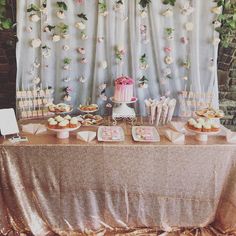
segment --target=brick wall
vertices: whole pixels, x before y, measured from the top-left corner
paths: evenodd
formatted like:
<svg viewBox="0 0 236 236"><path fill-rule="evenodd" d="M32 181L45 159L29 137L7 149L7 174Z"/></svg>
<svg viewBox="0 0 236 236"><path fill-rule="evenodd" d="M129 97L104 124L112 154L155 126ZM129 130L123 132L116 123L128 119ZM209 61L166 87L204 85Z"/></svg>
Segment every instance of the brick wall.
<svg viewBox="0 0 236 236"><path fill-rule="evenodd" d="M15 47L15 33L12 29L11 31L0 31L0 108L6 108L11 107L15 108L15 102L16 84L15 79L16 81L16 70ZM7 16L14 20L15 22L15 18L16 12L15 13L16 0L12 1L9 1L9 4L12 4L12 6L9 6L7 10Z"/></svg>
<svg viewBox="0 0 236 236"><path fill-rule="evenodd" d="M0 108L4 108L11 107L15 108L15 103L16 83L15 81L16 77L16 71L15 50L15 46L11 46L6 43L12 35L12 32L0 32L0 86Z"/></svg>

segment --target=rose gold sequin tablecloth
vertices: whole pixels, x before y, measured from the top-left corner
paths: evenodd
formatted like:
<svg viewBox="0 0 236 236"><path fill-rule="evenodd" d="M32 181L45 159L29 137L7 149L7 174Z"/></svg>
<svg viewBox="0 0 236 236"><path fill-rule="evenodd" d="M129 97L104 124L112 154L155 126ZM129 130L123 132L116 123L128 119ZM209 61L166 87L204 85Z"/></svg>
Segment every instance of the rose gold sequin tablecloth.
<svg viewBox="0 0 236 236"><path fill-rule="evenodd" d="M210 138L208 144L201 144L195 141L192 136L187 136L185 145L174 145L161 136L161 143L136 143L132 140L130 127L125 126L127 140L123 143L99 143L95 141L89 144L76 140L74 132L68 140L58 140L52 132L36 136L28 135L29 143L11 144L2 140L0 162L1 167L0 204L0 232L5 235L18 232L30 232L37 236L52 235L156 235L160 232L172 232L171 235L215 235L219 232L233 234L236 227L236 145L227 144L224 137L220 136Z"/></svg>

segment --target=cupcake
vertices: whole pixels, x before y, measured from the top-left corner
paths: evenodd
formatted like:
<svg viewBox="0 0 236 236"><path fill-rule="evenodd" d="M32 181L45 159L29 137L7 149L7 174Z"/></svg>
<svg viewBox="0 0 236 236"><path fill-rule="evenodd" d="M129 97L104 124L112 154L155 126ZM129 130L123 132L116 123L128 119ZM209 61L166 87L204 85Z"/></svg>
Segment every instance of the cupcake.
<svg viewBox="0 0 236 236"><path fill-rule="evenodd" d="M205 132L211 132L211 125L209 123L205 123L203 126L203 127L202 131Z"/></svg>
<svg viewBox="0 0 236 236"><path fill-rule="evenodd" d="M66 115L64 118L64 119L69 120L71 120L71 116L70 115Z"/></svg>
<svg viewBox="0 0 236 236"><path fill-rule="evenodd" d="M53 118L49 118L48 121L49 124L51 121L55 121L55 119Z"/></svg>
<svg viewBox="0 0 236 236"><path fill-rule="evenodd" d="M56 120L53 119L49 121L48 126L50 129L56 129L57 128L57 124L58 124Z"/></svg>
<svg viewBox="0 0 236 236"><path fill-rule="evenodd" d="M78 127L78 119L75 117L73 117L70 121L70 125L69 123L70 128L74 128Z"/></svg>
<svg viewBox="0 0 236 236"><path fill-rule="evenodd" d="M204 125L205 123L205 119L201 118L199 118L197 119L197 123L200 123L198 124Z"/></svg>
<svg viewBox="0 0 236 236"><path fill-rule="evenodd" d="M197 122L192 118L188 120L188 126L189 128L193 128L194 126Z"/></svg>
<svg viewBox="0 0 236 236"><path fill-rule="evenodd" d="M56 116L55 119L56 121L60 123L61 122L65 119L64 118L60 116Z"/></svg>
<svg viewBox="0 0 236 236"><path fill-rule="evenodd" d="M202 130L202 126L204 126L200 123L196 123L193 128L195 130L201 132Z"/></svg>
<svg viewBox="0 0 236 236"><path fill-rule="evenodd" d="M69 124L69 121L68 120L64 120L60 122L58 126L60 130L61 129L65 129L68 128Z"/></svg>
<svg viewBox="0 0 236 236"><path fill-rule="evenodd" d="M211 131L214 132L218 132L220 130L220 126L217 124L212 124L211 127Z"/></svg>

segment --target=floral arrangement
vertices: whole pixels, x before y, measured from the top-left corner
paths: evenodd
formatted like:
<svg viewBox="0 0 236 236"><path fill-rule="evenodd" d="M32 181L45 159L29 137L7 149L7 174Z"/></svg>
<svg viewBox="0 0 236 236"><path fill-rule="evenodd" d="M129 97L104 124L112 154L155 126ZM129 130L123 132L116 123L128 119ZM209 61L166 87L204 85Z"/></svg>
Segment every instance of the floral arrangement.
<svg viewBox="0 0 236 236"><path fill-rule="evenodd" d="M115 57L120 63L122 61L125 54L125 49L123 47L117 46L115 48Z"/></svg>
<svg viewBox="0 0 236 236"><path fill-rule="evenodd" d="M116 84L123 85L130 85L134 84L134 80L131 78L126 76L122 76L122 77L117 78L115 81Z"/></svg>

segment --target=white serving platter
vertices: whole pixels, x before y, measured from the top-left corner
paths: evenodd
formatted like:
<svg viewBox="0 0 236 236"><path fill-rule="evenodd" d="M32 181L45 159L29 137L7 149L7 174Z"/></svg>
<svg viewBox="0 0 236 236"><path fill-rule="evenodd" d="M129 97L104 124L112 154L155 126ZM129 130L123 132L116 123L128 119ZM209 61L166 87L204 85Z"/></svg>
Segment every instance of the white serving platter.
<svg viewBox="0 0 236 236"><path fill-rule="evenodd" d="M134 141L139 142L160 142L160 136L155 127L147 126L133 126L132 129L132 136L134 140ZM136 129L139 128L147 128L147 127L152 129L153 134L154 138L153 140L146 140L139 137L138 136L136 133Z"/></svg>
<svg viewBox="0 0 236 236"><path fill-rule="evenodd" d="M125 140L125 136L123 128L118 126L101 126L98 128L97 135L98 141L103 142L121 142ZM107 127L113 128L117 127L120 133L120 137L122 137L118 140L111 140L113 139L109 140L103 139L102 133L103 135L103 129L105 128L109 128Z"/></svg>
<svg viewBox="0 0 236 236"><path fill-rule="evenodd" d="M196 135L196 139L199 141L207 142L206 141L208 140L208 136L213 136L218 134L221 130L220 128L218 131L214 132L204 132L193 130L187 126L187 124L184 126L186 130L190 132L195 134Z"/></svg>
<svg viewBox="0 0 236 236"><path fill-rule="evenodd" d="M51 131L56 132L57 138L60 139L65 139L69 138L69 132L75 131L76 130L80 128L81 124L79 122L79 125L77 127L73 128L57 129L52 129L48 127L46 128Z"/></svg>

